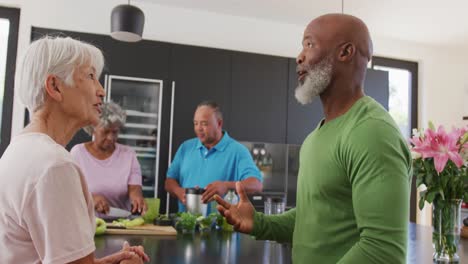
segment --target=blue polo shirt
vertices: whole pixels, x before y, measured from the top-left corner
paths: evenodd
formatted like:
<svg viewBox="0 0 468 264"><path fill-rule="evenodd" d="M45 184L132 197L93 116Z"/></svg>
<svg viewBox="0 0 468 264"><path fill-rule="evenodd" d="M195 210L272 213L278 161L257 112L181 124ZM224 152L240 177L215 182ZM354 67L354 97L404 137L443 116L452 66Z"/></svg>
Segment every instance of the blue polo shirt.
<svg viewBox="0 0 468 264"><path fill-rule="evenodd" d="M231 138L226 131L223 131L223 135L220 141L213 147L209 150L204 146L198 138L189 139L180 146L167 173L167 177L177 180L181 187L185 188L189 188L197 186L204 188L213 181L241 181L251 177L257 178L260 181L262 181L261 173L254 163L251 155L247 148L243 145ZM185 211L183 204L179 202L179 211Z"/></svg>

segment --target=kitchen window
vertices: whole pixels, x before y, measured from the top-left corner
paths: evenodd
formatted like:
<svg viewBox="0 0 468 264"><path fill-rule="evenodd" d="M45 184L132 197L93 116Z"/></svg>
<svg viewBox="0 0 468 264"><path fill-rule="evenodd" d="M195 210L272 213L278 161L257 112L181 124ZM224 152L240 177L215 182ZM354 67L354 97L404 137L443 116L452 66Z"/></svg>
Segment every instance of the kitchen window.
<svg viewBox="0 0 468 264"><path fill-rule="evenodd" d="M399 127L405 139L408 139L411 135L412 128L418 128L417 115L417 99L418 69L418 64L414 62L378 57L373 57L371 64L371 68L377 70L387 71L389 75L389 112Z"/></svg>
<svg viewBox="0 0 468 264"><path fill-rule="evenodd" d="M11 132L11 127L13 103L14 75L15 77L14 71L16 60L19 21L20 9L0 7L0 157L10 142Z"/></svg>

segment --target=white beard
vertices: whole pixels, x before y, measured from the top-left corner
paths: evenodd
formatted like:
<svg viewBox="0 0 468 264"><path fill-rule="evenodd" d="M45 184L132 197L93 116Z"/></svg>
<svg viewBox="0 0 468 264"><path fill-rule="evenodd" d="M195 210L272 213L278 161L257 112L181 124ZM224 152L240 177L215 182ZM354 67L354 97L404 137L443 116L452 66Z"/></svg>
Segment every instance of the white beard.
<svg viewBox="0 0 468 264"><path fill-rule="evenodd" d="M309 104L318 96L323 93L330 83L332 74L332 66L330 57L326 57L315 65L309 68L303 82L299 84L295 91L295 96L298 101L303 105Z"/></svg>

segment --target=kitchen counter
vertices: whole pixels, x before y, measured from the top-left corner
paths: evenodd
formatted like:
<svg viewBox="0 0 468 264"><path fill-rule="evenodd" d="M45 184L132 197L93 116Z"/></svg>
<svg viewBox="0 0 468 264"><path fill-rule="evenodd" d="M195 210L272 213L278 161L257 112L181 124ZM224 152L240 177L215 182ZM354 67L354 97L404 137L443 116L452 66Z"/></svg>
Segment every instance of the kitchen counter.
<svg viewBox="0 0 468 264"><path fill-rule="evenodd" d="M214 231L206 235L200 235L198 232L193 235L163 236L112 235L108 235L100 236L95 238L96 248L96 257L103 257L119 250L124 241L128 241L132 245L143 245L147 253L151 259L151 263L165 264L202 263L206 264L235 263L239 263L246 264L250 263L279 264L286 264L291 263L291 249L290 245L279 244L275 242L265 241L257 241L247 235L234 232L230 233L218 232ZM432 255L433 251L431 239L432 233L432 228L409 223L409 234L407 263L432 263ZM461 238L459 252L461 263L468 263L468 239Z"/></svg>

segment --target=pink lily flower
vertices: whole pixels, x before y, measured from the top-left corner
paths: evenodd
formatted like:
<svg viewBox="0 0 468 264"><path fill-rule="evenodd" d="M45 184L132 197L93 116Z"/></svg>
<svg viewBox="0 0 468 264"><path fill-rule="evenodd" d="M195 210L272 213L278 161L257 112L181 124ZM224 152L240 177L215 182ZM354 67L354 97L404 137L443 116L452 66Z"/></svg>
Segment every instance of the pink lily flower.
<svg viewBox="0 0 468 264"><path fill-rule="evenodd" d="M453 129L451 133L446 133L444 127L440 125L437 131L434 131L428 128L425 132L425 137L421 139L413 137L411 140L415 147L412 149L415 151L421 153L423 158L433 158L434 160L435 168L438 173L442 172L446 164L449 159L453 161L455 165L459 168L463 165L463 160L459 152L460 148L459 141L460 137L465 133L462 129Z"/></svg>

